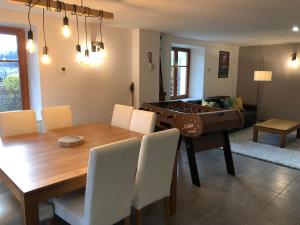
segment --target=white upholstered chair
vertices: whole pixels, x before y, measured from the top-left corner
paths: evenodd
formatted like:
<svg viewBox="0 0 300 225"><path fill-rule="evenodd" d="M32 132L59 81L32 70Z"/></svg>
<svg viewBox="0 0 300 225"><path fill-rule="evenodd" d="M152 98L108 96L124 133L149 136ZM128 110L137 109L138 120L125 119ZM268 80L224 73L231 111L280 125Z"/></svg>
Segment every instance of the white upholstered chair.
<svg viewBox="0 0 300 225"><path fill-rule="evenodd" d="M75 225L111 225L123 220L125 224L129 224L129 218L134 188L135 178L140 146L140 141L134 138L91 149L88 168L87 183L85 192L76 192L53 199L55 214L70 224Z"/></svg>
<svg viewBox="0 0 300 225"><path fill-rule="evenodd" d="M3 225L22 225L22 215L21 211L20 204L17 200L11 193L12 192L7 192L5 193L0 195L0 224ZM44 221L52 218L53 216L53 206L47 203L41 203L39 206L39 215L40 221Z"/></svg>
<svg viewBox="0 0 300 225"><path fill-rule="evenodd" d="M157 201L164 199L165 205L165 212L167 224L169 224L169 200L172 177L178 142L180 133L178 129L172 129L150 134L144 136L142 141L136 177L135 191L133 201L133 207L137 210L136 215L136 225L141 225L141 217L142 209L148 205Z"/></svg>
<svg viewBox="0 0 300 225"><path fill-rule="evenodd" d="M74 126L73 125L73 123L72 112L70 106L66 105L64 106L58 106L50 107L46 107L42 109L42 113L43 123L45 131L61 128Z"/></svg>
<svg viewBox="0 0 300 225"><path fill-rule="evenodd" d="M22 110L24 111L19 111L1 112L0 115L0 129L1 137L6 137L24 134L37 132L37 128L36 115L34 111L30 110Z"/></svg>
<svg viewBox="0 0 300 225"><path fill-rule="evenodd" d="M129 129L133 131L145 134L151 133L154 131L156 120L156 114L152 112L141 110L133 110L132 116L131 118L130 127Z"/></svg>
<svg viewBox="0 0 300 225"><path fill-rule="evenodd" d="M116 104L114 107L111 123L112 126L116 126L125 129L129 129L132 113L134 108L132 106L128 106L124 105Z"/></svg>

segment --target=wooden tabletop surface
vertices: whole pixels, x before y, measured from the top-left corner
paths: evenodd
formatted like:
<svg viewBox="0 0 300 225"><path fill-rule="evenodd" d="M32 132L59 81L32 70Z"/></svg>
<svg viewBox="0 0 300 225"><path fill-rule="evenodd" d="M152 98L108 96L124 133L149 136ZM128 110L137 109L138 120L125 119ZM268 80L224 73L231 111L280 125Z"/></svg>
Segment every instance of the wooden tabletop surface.
<svg viewBox="0 0 300 225"><path fill-rule="evenodd" d="M274 118L257 124L254 126L259 127L261 127L273 129L277 130L286 131L295 128L295 130L298 126L300 129L300 121L298 121L283 119Z"/></svg>
<svg viewBox="0 0 300 225"><path fill-rule="evenodd" d="M71 179L82 176L86 176L88 163L89 152L91 148L130 138L136 137L141 139L143 135L138 133L107 125L100 123L94 123L92 124L82 125L50 131L46 133L38 133L16 136L2 139L0 143L0 168L10 181L25 195L29 194L43 188ZM85 143L79 146L67 148L60 147L57 143L57 139L69 135L80 135L85 137Z"/></svg>

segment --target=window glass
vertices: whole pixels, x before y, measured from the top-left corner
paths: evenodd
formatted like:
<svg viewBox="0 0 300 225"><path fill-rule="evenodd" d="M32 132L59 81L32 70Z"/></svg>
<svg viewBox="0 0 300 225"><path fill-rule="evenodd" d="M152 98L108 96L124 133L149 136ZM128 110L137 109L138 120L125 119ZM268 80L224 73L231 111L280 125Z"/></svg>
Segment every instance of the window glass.
<svg viewBox="0 0 300 225"><path fill-rule="evenodd" d="M0 34L0 111L4 111L21 110L22 108L22 99L20 81L19 63L18 58L17 39L17 35L12 35Z"/></svg>
<svg viewBox="0 0 300 225"><path fill-rule="evenodd" d="M174 51L171 51L171 66L174 66L175 62L175 56Z"/></svg>
<svg viewBox="0 0 300 225"><path fill-rule="evenodd" d="M18 54L17 43L17 39L16 35L0 34L0 60L18 60Z"/></svg>
<svg viewBox="0 0 300 225"><path fill-rule="evenodd" d="M178 66L187 66L188 62L188 54L187 52L179 51L178 52Z"/></svg>
<svg viewBox="0 0 300 225"><path fill-rule="evenodd" d="M188 94L186 93L187 77L187 67L180 67L178 68L177 85L177 95L179 96Z"/></svg>
<svg viewBox="0 0 300 225"><path fill-rule="evenodd" d="M189 72L190 68L189 67L190 49L186 49L173 47L171 53L171 64L170 85L170 90L169 88L171 100L172 99L186 98L188 97L189 89L188 91Z"/></svg>
<svg viewBox="0 0 300 225"><path fill-rule="evenodd" d="M170 96L173 96L174 94L174 87L173 89L174 85L174 67L171 67L171 72L170 87Z"/></svg>
<svg viewBox="0 0 300 225"><path fill-rule="evenodd" d="M21 110L22 108L22 101L20 84L19 71L19 67L17 62L11 62L7 63L3 62L0 62L0 111L4 111Z"/></svg>

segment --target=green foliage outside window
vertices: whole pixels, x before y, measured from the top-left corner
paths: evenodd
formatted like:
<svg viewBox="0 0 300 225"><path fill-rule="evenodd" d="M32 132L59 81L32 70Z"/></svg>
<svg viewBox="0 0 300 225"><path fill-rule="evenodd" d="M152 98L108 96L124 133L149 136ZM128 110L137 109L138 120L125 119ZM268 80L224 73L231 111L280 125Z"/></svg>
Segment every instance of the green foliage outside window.
<svg viewBox="0 0 300 225"><path fill-rule="evenodd" d="M0 85L0 93L1 91L0 97L1 95L0 102L0 111L9 111L13 110L22 109L21 95L20 92L20 80L18 74L12 74L8 76L4 78L4 79Z"/></svg>

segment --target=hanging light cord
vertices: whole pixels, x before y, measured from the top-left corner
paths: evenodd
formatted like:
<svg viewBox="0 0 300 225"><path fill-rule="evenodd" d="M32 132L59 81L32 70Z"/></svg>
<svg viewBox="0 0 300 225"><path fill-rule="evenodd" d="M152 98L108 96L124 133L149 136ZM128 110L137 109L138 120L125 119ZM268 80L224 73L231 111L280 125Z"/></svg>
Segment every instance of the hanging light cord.
<svg viewBox="0 0 300 225"><path fill-rule="evenodd" d="M31 11L32 8L39 2L41 1L39 0L38 0L34 3L33 4L32 0L29 0L28 3L29 8L27 18L28 16L28 21L30 29L31 30L32 30L31 23L30 15Z"/></svg>
<svg viewBox="0 0 300 225"><path fill-rule="evenodd" d="M45 30L45 18L44 7L43 10L43 32L44 42L44 46L47 47L46 39Z"/></svg>
<svg viewBox="0 0 300 225"><path fill-rule="evenodd" d="M77 42L79 46L79 38L80 40L79 33L79 27L78 16L79 15L75 14L76 18L76 22L77 32Z"/></svg>
<svg viewBox="0 0 300 225"><path fill-rule="evenodd" d="M99 25L100 31L100 35L101 41L102 43L102 24L103 14L103 10L101 10L100 23L100 27Z"/></svg>
<svg viewBox="0 0 300 225"><path fill-rule="evenodd" d="M66 6L64 2L63 1L64 11L65 13L65 17L67 17L66 14Z"/></svg>
<svg viewBox="0 0 300 225"><path fill-rule="evenodd" d="M86 40L86 49L88 49L87 36L87 20L86 22L87 18L85 15L85 26Z"/></svg>

